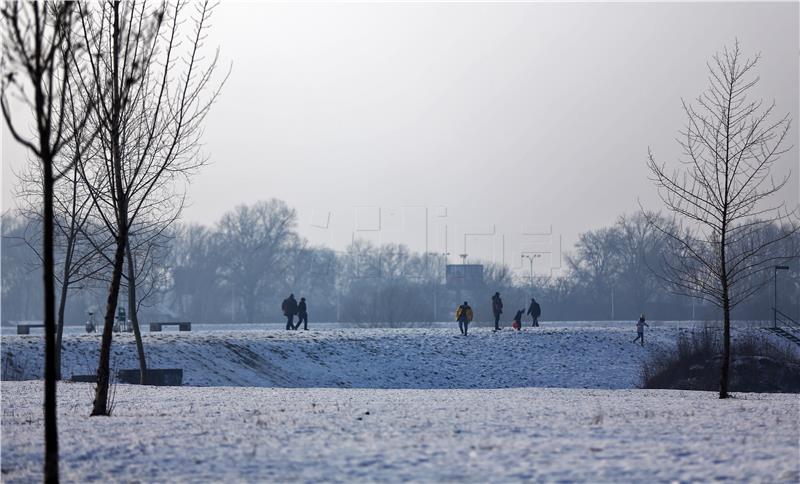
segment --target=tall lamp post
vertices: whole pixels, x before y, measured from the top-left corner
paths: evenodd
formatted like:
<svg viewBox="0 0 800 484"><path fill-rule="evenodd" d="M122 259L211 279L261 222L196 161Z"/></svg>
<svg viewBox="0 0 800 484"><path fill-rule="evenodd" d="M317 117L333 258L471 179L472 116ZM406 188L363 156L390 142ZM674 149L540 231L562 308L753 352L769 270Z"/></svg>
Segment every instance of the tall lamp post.
<svg viewBox="0 0 800 484"><path fill-rule="evenodd" d="M774 327L777 327L777 311L778 313L777 304L777 276L778 270L789 270L789 267L784 265L775 265L774 268L774 299L773 310L774 322L773 320Z"/></svg>
<svg viewBox="0 0 800 484"><path fill-rule="evenodd" d="M524 259L528 258L530 265L530 286L532 289L533 285L533 265L534 259L542 257L541 256L541 254L537 253L533 253L535 254L521 254L521 258Z"/></svg>

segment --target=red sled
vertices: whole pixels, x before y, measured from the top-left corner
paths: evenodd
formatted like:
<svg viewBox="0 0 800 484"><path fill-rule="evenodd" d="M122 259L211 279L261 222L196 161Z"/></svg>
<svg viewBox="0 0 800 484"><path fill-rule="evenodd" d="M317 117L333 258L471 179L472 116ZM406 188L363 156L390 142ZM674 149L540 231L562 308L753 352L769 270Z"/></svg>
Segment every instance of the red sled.
<svg viewBox="0 0 800 484"><path fill-rule="evenodd" d="M512 328L519 331L521 329L521 325L520 321L516 321L515 319L512 324Z"/></svg>

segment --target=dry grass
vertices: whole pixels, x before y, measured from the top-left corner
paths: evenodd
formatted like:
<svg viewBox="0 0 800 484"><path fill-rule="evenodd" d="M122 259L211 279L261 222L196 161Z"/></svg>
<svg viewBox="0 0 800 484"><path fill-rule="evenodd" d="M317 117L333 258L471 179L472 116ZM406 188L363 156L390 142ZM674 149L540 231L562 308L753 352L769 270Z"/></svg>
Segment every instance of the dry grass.
<svg viewBox="0 0 800 484"><path fill-rule="evenodd" d="M657 353L642 366L642 387L650 389L677 389L715 391L719 389L720 370L722 359L721 330L707 327L703 329L682 333L677 337L675 349ZM730 382L732 391L785 392L800 392L800 353L789 343L782 345L772 341L765 335L754 331L744 333L732 341L731 358L731 377Z"/></svg>

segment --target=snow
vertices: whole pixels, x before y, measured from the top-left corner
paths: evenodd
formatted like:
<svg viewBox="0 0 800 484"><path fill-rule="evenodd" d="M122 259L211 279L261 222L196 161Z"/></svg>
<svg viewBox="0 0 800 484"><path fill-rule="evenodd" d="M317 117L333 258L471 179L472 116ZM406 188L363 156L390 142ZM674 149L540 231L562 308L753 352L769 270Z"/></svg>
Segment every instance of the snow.
<svg viewBox="0 0 800 484"><path fill-rule="evenodd" d="M114 386L113 416L88 418L93 397L93 384L59 383L59 416L61 467L63 482L308 481L592 481L638 482L718 480L800 482L800 396L783 394L738 394L732 399L719 401L714 393L638 389L641 365L656 349L674 348L678 327L649 327L644 348L631 343L636 329L629 327L548 327L495 333L479 327L463 338L455 329L340 329L308 332L240 331L148 333L143 336L151 368L184 368L184 387ZM42 337L33 335L2 337L2 481L10 483L40 481L42 459L41 375ZM93 374L96 368L99 335L65 335L64 374ZM132 335L114 335L112 367L137 368Z"/></svg>
<svg viewBox="0 0 800 484"><path fill-rule="evenodd" d="M503 389L339 389L333 388L149 387L117 385L113 417L88 417L92 386L87 384L59 384L59 417L62 478L64 482L141 481L145 482L362 481L465 481L472 482L543 481L642 482L731 480L761 482L797 482L800 477L798 450L800 399L794 394L739 394L733 399L721 401L709 392L525 388ZM42 450L41 382L3 382L2 395L2 476L5 483L40 481Z"/></svg>
<svg viewBox="0 0 800 484"><path fill-rule="evenodd" d="M678 328L655 328L646 332L646 346L630 343L636 335L633 323L630 328L527 328L520 333L508 329L497 333L485 328L476 328L466 337L461 336L454 324L452 329L359 329L316 331L258 331L143 333L149 368L183 368L185 385L201 386L404 388L507 388L518 387L633 388L639 385L642 362L657 348L673 348ZM7 336L2 339L3 380L39 379L42 374L43 356L41 336ZM66 378L74 374L95 374L99 349L99 335L66 335L64 339L63 372ZM139 368L132 334L114 335L111 368Z"/></svg>

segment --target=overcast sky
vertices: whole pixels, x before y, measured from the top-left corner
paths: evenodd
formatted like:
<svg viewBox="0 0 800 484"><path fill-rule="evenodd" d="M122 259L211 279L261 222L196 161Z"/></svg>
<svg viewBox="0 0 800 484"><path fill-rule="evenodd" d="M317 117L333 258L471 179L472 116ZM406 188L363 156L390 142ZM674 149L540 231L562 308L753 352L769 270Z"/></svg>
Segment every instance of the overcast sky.
<svg viewBox="0 0 800 484"><path fill-rule="evenodd" d="M580 232L611 224L621 213L638 211L637 199L648 207L658 208L645 164L648 146L662 161L673 162L679 154L674 138L684 122L680 98L693 99L707 87L706 60L738 38L746 55L761 52L759 94L796 120L788 143L798 146L799 8L795 2L779 4L450 4L343 4L339 5L224 3L215 10L208 47L220 46L223 63L232 63L232 75L207 120L204 151L212 161L190 184L184 221L213 223L233 205L276 197L298 209L300 232L314 242L341 249L355 236L379 242L404 242L419 250L450 253L454 263L465 249L470 259L494 259L521 268L521 252L542 252L536 268L538 273L559 265L558 247L568 250ZM3 209L13 205L14 170L26 157L3 128ZM795 147L778 167L794 174L783 196L794 207L798 202L798 151Z"/></svg>

